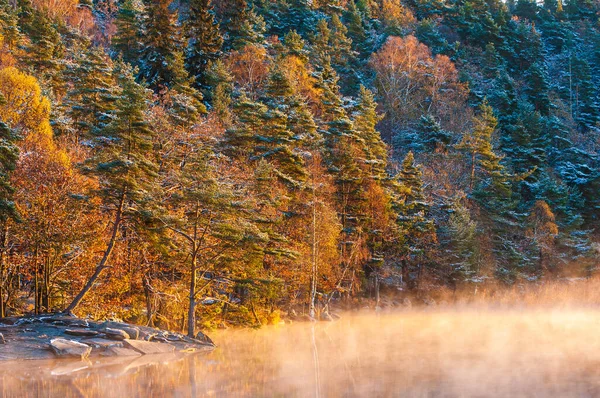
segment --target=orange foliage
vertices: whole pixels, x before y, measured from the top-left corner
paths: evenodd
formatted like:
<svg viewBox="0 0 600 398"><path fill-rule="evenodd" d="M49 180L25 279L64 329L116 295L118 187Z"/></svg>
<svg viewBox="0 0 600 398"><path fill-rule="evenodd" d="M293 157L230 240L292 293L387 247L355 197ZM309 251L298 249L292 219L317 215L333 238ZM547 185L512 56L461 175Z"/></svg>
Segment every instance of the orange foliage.
<svg viewBox="0 0 600 398"><path fill-rule="evenodd" d="M225 64L231 72L236 82L243 88L253 93L267 78L270 67L267 52L263 46L254 44L248 44L240 50L231 52L225 59Z"/></svg>
<svg viewBox="0 0 600 398"><path fill-rule="evenodd" d="M467 86L459 81L457 71L453 63L448 57L441 55L433 57L428 47L411 35L404 38L391 36L381 49L372 56L370 63L377 74L377 82L379 93L383 100L383 105L392 124L406 127L419 119L421 115L430 113L435 115L442 123L442 127L451 128L457 123L454 118L466 108L465 102L468 91Z"/></svg>

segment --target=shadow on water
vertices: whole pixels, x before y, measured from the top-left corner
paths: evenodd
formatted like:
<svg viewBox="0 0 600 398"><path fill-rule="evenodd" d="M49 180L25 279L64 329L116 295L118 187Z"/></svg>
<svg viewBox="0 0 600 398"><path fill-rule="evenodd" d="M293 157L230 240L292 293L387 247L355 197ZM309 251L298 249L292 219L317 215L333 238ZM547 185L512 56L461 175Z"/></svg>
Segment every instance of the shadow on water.
<svg viewBox="0 0 600 398"><path fill-rule="evenodd" d="M550 396L575 397L600 396L600 311L592 309L494 310L474 309L413 311L390 314L348 314L335 323L300 323L257 330L233 330L217 331L211 335L219 346L214 352L200 355L93 359L89 361L31 361L0 363L1 397L137 397L274 396L323 397L340 396L479 397Z"/></svg>

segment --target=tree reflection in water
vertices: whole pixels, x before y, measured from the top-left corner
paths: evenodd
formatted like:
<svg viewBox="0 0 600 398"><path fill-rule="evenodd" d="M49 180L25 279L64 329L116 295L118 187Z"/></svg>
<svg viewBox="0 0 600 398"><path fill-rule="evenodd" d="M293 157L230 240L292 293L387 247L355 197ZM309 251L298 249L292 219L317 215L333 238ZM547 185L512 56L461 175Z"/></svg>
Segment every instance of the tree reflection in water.
<svg viewBox="0 0 600 398"><path fill-rule="evenodd" d="M600 322L600 313L593 310L489 310L464 309L458 310L415 311L381 315L367 314L346 316L334 323L300 323L257 330L234 330L216 331L211 335L219 346L214 352L184 357L177 356L93 359L89 362L73 361L34 361L15 363L0 363L0 396L5 397L41 396L46 397L164 397L246 396L250 397L283 396L311 397L352 396L378 397L393 396L562 396L593 396L600 393L600 337L597 332Z"/></svg>

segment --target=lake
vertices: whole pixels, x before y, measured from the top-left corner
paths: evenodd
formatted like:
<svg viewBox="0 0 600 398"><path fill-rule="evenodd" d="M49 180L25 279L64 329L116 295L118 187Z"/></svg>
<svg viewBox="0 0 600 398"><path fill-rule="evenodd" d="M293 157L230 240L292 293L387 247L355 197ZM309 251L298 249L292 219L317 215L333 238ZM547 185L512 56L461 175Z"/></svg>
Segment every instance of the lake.
<svg viewBox="0 0 600 398"><path fill-rule="evenodd" d="M298 323L252 330L220 330L209 333L219 347L207 355L92 359L88 361L35 361L0 364L0 395L4 397L217 397L233 396L252 397L282 396L301 397L392 397L538 397L542 396L581 397L600 396L600 312L593 308L493 309L439 309L380 314L344 314L340 321L328 323Z"/></svg>

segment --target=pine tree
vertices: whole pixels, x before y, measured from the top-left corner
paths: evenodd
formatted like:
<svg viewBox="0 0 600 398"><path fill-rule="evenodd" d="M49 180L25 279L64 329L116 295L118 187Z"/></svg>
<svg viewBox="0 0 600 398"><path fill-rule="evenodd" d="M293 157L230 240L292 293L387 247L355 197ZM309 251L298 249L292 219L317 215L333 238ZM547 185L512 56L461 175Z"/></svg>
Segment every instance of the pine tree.
<svg viewBox="0 0 600 398"><path fill-rule="evenodd" d="M236 125L226 131L226 143L228 152L251 161L266 160L272 164L275 172L279 178L291 187L299 187L306 177L304 162L301 156L294 151L296 139L292 131L288 129L288 119L285 113L280 110L252 100L246 97L241 97L234 106L234 111L238 119Z"/></svg>
<svg viewBox="0 0 600 398"><path fill-rule="evenodd" d="M446 152L452 140L452 134L443 130L439 124L432 115L425 115L420 118L417 128L418 134L426 152L432 153L437 151L442 152Z"/></svg>
<svg viewBox="0 0 600 398"><path fill-rule="evenodd" d="M0 34L3 40L3 44L7 46L12 51L16 50L17 45L21 43L22 38L22 34L19 27L19 21L18 10L7 0L2 0L0 3Z"/></svg>
<svg viewBox="0 0 600 398"><path fill-rule="evenodd" d="M217 60L222 54L223 39L219 31L219 26L214 17L210 0L191 0L187 17L185 24L185 30L187 41L186 61L187 69L194 78L197 84L197 87L206 88L206 78L205 74L209 63Z"/></svg>
<svg viewBox="0 0 600 398"><path fill-rule="evenodd" d="M490 106L485 102L479 106L480 115L474 118L473 123L474 124L473 131L464 135L462 141L458 144L457 148L464 151L469 158L470 166L470 174L469 185L472 191L488 176L500 177L504 169L500 162L502 158L493 151L492 136L496 129L497 125L497 121Z"/></svg>
<svg viewBox="0 0 600 398"><path fill-rule="evenodd" d="M13 129L11 129L5 122L0 122L0 222L5 223L10 219L19 220L18 212L15 205L13 196L15 189L11 181L11 173L15 170L19 156L19 150L15 143L19 138ZM2 105L3 99L0 95L0 106Z"/></svg>
<svg viewBox="0 0 600 398"><path fill-rule="evenodd" d="M180 46L180 39L178 28L175 24L175 15L169 8L172 0L148 0L146 7L146 17L144 23L144 34L141 40L142 46L140 54L140 77L144 79L153 90L158 91L163 87L171 87L172 83L172 69L171 60L172 54L178 50Z"/></svg>
<svg viewBox="0 0 600 398"><path fill-rule="evenodd" d="M64 65L62 61L65 49L60 35L50 19L42 12L37 10L33 10L31 24L24 25L25 33L29 36L30 42L26 49L23 61L35 71L37 76L41 76L49 83L52 88L60 89L63 83L61 80L61 71Z"/></svg>
<svg viewBox="0 0 600 398"><path fill-rule="evenodd" d="M214 152L194 135L185 134L182 138L177 140L177 145L169 157L172 165L163 185L168 187L164 203L168 212L163 221L166 227L176 235L175 244L181 248L181 257L189 272L188 306L187 329L189 337L195 337L196 321L196 306L203 295L214 297L224 293L208 284L200 283L201 275L213 279L236 276L244 272L242 265L249 268L252 256L259 253L255 246L262 240L257 234L257 228L249 222L247 215L249 211L246 201L225 178L220 178L216 169L212 163Z"/></svg>
<svg viewBox="0 0 600 398"><path fill-rule="evenodd" d="M231 97L233 89L233 78L222 61L218 60L213 63L209 63L206 77L208 86L211 89L206 91L206 100L211 104L211 108L224 126L229 126L231 119L230 105L232 101Z"/></svg>
<svg viewBox="0 0 600 398"><path fill-rule="evenodd" d="M365 27L365 23L360 12L356 6L354 1L350 1L346 12L345 13L345 18L347 21L348 35L352 42L353 50L360 54L363 58L369 56L372 52L373 44L370 36Z"/></svg>
<svg viewBox="0 0 600 398"><path fill-rule="evenodd" d="M336 187L335 203L342 227L342 241L340 245L340 257L343 269L358 271L366 260L364 247L369 238L363 234L363 227L367 224L368 203L366 202L363 184L364 178L361 161L366 158L365 146L348 115L339 94L338 77L331 65L326 61L319 74L317 86L322 90L321 102L322 108L321 133L324 137L324 159Z"/></svg>
<svg viewBox="0 0 600 398"><path fill-rule="evenodd" d="M202 101L203 99L202 94L193 87L194 79L189 76L184 64L184 58L182 52L176 51L168 58L170 80L171 78L170 87L165 98L168 105L168 109L173 121L176 125L189 127L197 121L200 115L208 112Z"/></svg>
<svg viewBox="0 0 600 398"><path fill-rule="evenodd" d="M435 227L428 214L430 207L425 198L423 190L422 172L415 164L413 152L409 152L404 159L400 170L392 182L392 206L397 216L397 233L401 247L396 249L400 251L403 278L411 287L418 287L423 271L423 266L426 262L426 249L436 241Z"/></svg>
<svg viewBox="0 0 600 398"><path fill-rule="evenodd" d="M121 56L122 60L132 65L138 65L141 48L141 30L143 7L135 0L124 0L120 5L115 20L116 32L112 40L112 47L117 54Z"/></svg>
<svg viewBox="0 0 600 398"><path fill-rule="evenodd" d="M72 85L64 102L68 107L67 113L73 121L79 134L87 136L97 129L101 129L103 125L109 122L107 116L113 108L117 95L117 88L112 74L114 66L102 49L93 46L90 50L83 52L74 64L66 72Z"/></svg>
<svg viewBox="0 0 600 398"><path fill-rule="evenodd" d="M381 120L381 116L376 112L377 104L373 93L365 87L361 86L357 104L353 113L354 127L358 136L364 144L366 150L365 169L367 175L374 180L381 181L386 178L386 173L388 153L387 145L383 141L379 132L376 127L377 123Z"/></svg>
<svg viewBox="0 0 600 398"><path fill-rule="evenodd" d="M86 161L85 172L95 176L99 179L100 187L99 194L107 208L112 214L112 223L110 237L103 255L93 274L65 311L73 311L83 300L98 278L109 266L109 261L121 231L121 225L125 222L134 225L144 213L140 208L155 181L157 169L152 157L153 145L152 141L154 133L145 119L148 94L147 90L135 81L134 70L128 65L120 62L116 64L114 74L122 90L117 100L112 121L101 130L94 133L95 150L91 158Z"/></svg>
<svg viewBox="0 0 600 398"><path fill-rule="evenodd" d="M549 98L549 86L546 80L546 76L543 69L539 63L536 63L531 66L527 72L526 76L529 82L529 85L526 90L530 101L534 106L536 111L540 112L541 115L548 116L551 106L551 102Z"/></svg>

